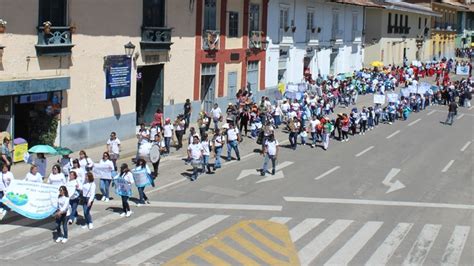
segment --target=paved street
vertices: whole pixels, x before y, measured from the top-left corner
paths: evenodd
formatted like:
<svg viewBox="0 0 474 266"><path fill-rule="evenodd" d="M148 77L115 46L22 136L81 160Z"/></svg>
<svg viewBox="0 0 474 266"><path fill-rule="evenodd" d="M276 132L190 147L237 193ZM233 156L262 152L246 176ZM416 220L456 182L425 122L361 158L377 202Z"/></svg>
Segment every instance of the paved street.
<svg viewBox="0 0 474 266"><path fill-rule="evenodd" d="M36 221L24 219L14 214L5 217L0 228L0 260L3 265L23 264L85 264L92 263L115 264L164 263L174 258L200 265L230 263L253 263L273 265L285 259L278 260L281 247L272 242L270 226L257 227L255 220L269 220L286 225L300 263L304 265L383 264L427 265L452 264L469 265L474 261L472 232L474 205L472 194L473 122L474 110L461 108L453 126L442 125L447 115L445 106L433 106L421 112L412 114L407 121L398 121L392 125L382 125L362 136L351 136L349 142L331 141L328 151L299 146L295 152L285 147L286 134L277 134L282 146L275 176L260 177L255 169L260 168L263 160L257 153L249 152L257 146L247 144L242 160L225 164L223 169L212 175L202 175L196 182L190 182L182 175L187 170L177 155L162 166L160 185L149 190L151 205L138 208L132 204L133 215L129 218L119 218L121 204L118 199L107 203L96 201L93 209L94 229L89 231L76 225L70 226L70 241L65 245L53 243L53 220ZM251 220L252 226L243 226L227 234L227 229L244 220ZM199 246L223 231L222 240ZM253 243L255 247L250 251L243 249ZM255 233L265 227L269 232ZM197 246L200 252L193 253Z"/></svg>

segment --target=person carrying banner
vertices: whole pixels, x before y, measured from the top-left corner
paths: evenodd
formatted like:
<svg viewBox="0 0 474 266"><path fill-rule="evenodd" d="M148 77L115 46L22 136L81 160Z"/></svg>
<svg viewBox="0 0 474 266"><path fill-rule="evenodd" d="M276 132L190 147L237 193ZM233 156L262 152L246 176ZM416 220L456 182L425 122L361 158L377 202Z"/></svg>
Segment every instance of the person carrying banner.
<svg viewBox="0 0 474 266"><path fill-rule="evenodd" d="M138 180L134 180L137 187L137 189L139 193L139 201L137 205L137 207L139 207L145 204L150 204L149 200L144 191L145 187L149 185L150 185L150 179L151 171L146 163L147 162L143 159L139 159L136 164L136 168L132 171L134 172L145 171L144 175L145 174L147 178L146 182L144 184L140 184Z"/></svg>
<svg viewBox="0 0 474 266"><path fill-rule="evenodd" d="M43 178L39 172L38 174L38 168L36 165L32 165L30 168L30 169L29 173L27 173L25 178L24 181L35 182L41 183L43 182Z"/></svg>
<svg viewBox="0 0 474 266"><path fill-rule="evenodd" d="M68 226L67 219L69 208L69 197L67 189L65 186L60 186L59 190L58 203L57 210L54 216L55 216L56 220L56 225L57 236L58 236L55 242L58 243L66 243L68 240ZM61 232L61 225L63 229L63 232Z"/></svg>
<svg viewBox="0 0 474 266"><path fill-rule="evenodd" d="M60 165L56 165L58 164L54 165L53 165L51 174L49 176L47 182L48 183L53 185L62 186L66 184L66 179L64 175L61 171L60 169Z"/></svg>
<svg viewBox="0 0 474 266"><path fill-rule="evenodd" d="M102 194L102 196L101 200L105 202L108 202L110 197L109 196L109 191L110 185L112 178L112 171L115 170L115 166L114 162L110 159L110 155L108 152L104 152L102 158L99 163L100 165L109 167L111 171L110 174L100 176L100 190Z"/></svg>
<svg viewBox="0 0 474 266"><path fill-rule="evenodd" d="M116 194L121 195L123 212L119 215L122 217L130 217L132 213L128 202L129 198L132 194L131 186L134 182L133 174L131 172L127 164L123 163L120 168L120 174L114 178L114 182L116 189Z"/></svg>
<svg viewBox="0 0 474 266"><path fill-rule="evenodd" d="M82 191L82 197L81 201L83 208L84 216L87 225L83 225L82 228L86 228L86 227L90 230L94 229L93 228L92 217L90 212L95 198L95 194L96 186L94 181L94 177L91 171L86 174L86 181L83 186Z"/></svg>
<svg viewBox="0 0 474 266"><path fill-rule="evenodd" d="M11 182L14 178L13 174L7 169L9 168L7 164L3 164L5 165L2 165L0 181L0 201L4 196L6 191ZM9 209L8 207L1 202L0 203L0 208L1 206L0 213L2 215L6 215L6 214Z"/></svg>

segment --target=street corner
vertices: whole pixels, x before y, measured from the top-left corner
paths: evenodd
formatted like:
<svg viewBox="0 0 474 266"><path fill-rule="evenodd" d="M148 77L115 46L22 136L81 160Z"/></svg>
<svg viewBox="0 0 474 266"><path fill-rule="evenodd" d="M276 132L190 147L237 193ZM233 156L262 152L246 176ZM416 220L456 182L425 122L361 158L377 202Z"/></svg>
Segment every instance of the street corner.
<svg viewBox="0 0 474 266"><path fill-rule="evenodd" d="M290 236L288 227L284 224L262 220L243 220L219 233L214 237L201 244L194 247L164 264L165 266L180 265L199 265L204 263L214 265L233 265L237 264L248 265L300 265L297 252Z"/></svg>

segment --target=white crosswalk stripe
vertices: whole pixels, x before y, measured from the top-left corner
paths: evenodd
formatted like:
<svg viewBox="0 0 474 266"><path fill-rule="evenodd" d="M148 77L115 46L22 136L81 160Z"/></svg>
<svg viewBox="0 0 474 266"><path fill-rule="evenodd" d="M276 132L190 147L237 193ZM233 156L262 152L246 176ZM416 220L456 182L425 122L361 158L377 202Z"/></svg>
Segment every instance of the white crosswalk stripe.
<svg viewBox="0 0 474 266"><path fill-rule="evenodd" d="M377 249L366 263L365 266L378 265L383 265L387 264L390 259L397 249L401 243L405 238L410 230L414 224L406 223L399 223L391 233Z"/></svg>
<svg viewBox="0 0 474 266"><path fill-rule="evenodd" d="M384 222L371 221L366 223L352 238L327 261L325 265L347 265L354 257L361 250L380 228Z"/></svg>
<svg viewBox="0 0 474 266"><path fill-rule="evenodd" d="M148 213L137 219L133 219L110 230L105 231L99 234L94 235L94 236L86 241L82 241L78 244L61 249L58 253L52 256L44 258L44 260L51 261L59 261L76 254L77 251L82 251L86 249L94 246L101 242L108 240L135 228L139 227L144 224L164 214L161 213Z"/></svg>
<svg viewBox="0 0 474 266"><path fill-rule="evenodd" d="M405 259L403 263L404 266L413 265L422 265L428 255L430 250L434 243L435 239L436 239L441 228L441 225L427 224L423 228L416 241L413 245L408 255Z"/></svg>
<svg viewBox="0 0 474 266"><path fill-rule="evenodd" d="M207 230L213 234L236 223L234 219L228 219L230 215L218 215L208 216L196 214L179 214L172 216L165 214L152 212L121 219L118 214L112 213L96 219L93 230L82 229L75 226L70 227L70 242L58 249L53 248L58 245L50 238L51 231L43 228L27 228L13 235L12 230L24 228L20 225L11 225L6 232L0 234L0 247L7 247L7 251L0 260L18 260L32 255L39 258L44 262L54 262L73 261L69 257L81 259L81 263L96 264L108 262L131 265L160 262L187 250L194 240L190 240ZM442 225L428 224L417 230L413 229L414 223L397 223L390 229L390 225L380 221L371 221L335 220L328 224L327 220L318 218L271 217L269 221L289 225L289 233L297 249L301 265L312 265L316 263L327 265L347 265L354 260L367 266L391 264L391 258L398 258L405 265L421 265L427 260L443 265L458 265L465 262L466 245L470 231L470 226L458 225L453 227L445 226L446 230L451 230L449 240L447 234L445 240L438 237ZM22 241L31 237L31 241L20 248L15 247ZM442 252L430 252L436 241L436 249L445 248ZM407 254L400 249L401 245L411 247ZM202 243L203 238L197 238L196 245ZM362 249L368 258L359 256ZM114 238L124 239L123 241L111 242ZM179 231L187 222L191 225ZM156 239L155 243L149 246L151 239ZM166 238L159 237L166 233ZM414 238L407 238L411 233ZM54 249L54 253L46 253Z"/></svg>
<svg viewBox="0 0 474 266"><path fill-rule="evenodd" d="M49 238L38 242L33 242L32 244L26 245L17 251L2 256L3 259L10 260L15 260L20 259L32 254L52 247L58 244ZM94 222L98 226L103 226L107 224L111 223L119 219L120 217L117 213L112 213L105 216L101 217ZM76 238L84 234L94 232L90 230L79 228L78 227L78 230L70 230L69 235L71 236L68 238Z"/></svg>
<svg viewBox="0 0 474 266"><path fill-rule="evenodd" d="M131 237L126 240L127 245L123 245L123 243L118 243L115 245L111 246L97 254L81 262L88 263L99 263L102 261L141 243L170 229L190 219L196 215L189 214L180 214L176 216L159 224L148 229L140 234L135 235Z"/></svg>
<svg viewBox="0 0 474 266"><path fill-rule="evenodd" d="M308 265L328 246L354 221L350 220L337 220L332 224L325 230L303 248L298 252L299 257L300 259L301 265Z"/></svg>
<svg viewBox="0 0 474 266"><path fill-rule="evenodd" d="M126 259L119 262L118 264L135 265L143 263L148 260L160 254L205 230L229 217L228 215L214 215L170 237L157 243Z"/></svg>
<svg viewBox="0 0 474 266"><path fill-rule="evenodd" d="M470 227L466 226L456 226L452 235L449 241L445 252L442 257L441 265L458 265L461 257L464 246L469 235Z"/></svg>

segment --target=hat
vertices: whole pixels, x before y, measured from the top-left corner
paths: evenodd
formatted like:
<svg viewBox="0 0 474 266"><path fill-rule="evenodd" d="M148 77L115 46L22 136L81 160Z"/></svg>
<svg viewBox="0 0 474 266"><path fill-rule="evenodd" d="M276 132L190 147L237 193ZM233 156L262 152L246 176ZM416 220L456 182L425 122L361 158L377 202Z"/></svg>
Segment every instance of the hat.
<svg viewBox="0 0 474 266"><path fill-rule="evenodd" d="M228 106L234 105L230 102L229 101Z"/></svg>
<svg viewBox="0 0 474 266"><path fill-rule="evenodd" d="M167 118L166 117L165 122L170 122L172 120L169 118Z"/></svg>

